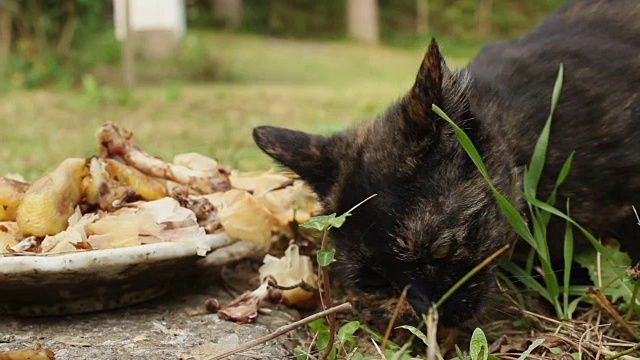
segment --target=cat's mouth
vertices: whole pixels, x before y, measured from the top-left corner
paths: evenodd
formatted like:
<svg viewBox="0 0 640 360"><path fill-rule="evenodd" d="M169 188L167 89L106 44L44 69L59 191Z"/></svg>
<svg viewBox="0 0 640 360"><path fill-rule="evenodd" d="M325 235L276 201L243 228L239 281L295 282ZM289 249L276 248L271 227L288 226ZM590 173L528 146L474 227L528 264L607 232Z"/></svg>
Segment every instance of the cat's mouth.
<svg viewBox="0 0 640 360"><path fill-rule="evenodd" d="M482 302L475 290L465 285L458 296L453 296L449 298L440 305L438 309L438 322L447 327L458 327L474 317L474 313L480 308ZM407 295L407 301L414 311L417 317L421 319L424 314L426 317L435 305L435 299L439 299L441 295L437 292L429 292L425 286L418 284L409 288Z"/></svg>

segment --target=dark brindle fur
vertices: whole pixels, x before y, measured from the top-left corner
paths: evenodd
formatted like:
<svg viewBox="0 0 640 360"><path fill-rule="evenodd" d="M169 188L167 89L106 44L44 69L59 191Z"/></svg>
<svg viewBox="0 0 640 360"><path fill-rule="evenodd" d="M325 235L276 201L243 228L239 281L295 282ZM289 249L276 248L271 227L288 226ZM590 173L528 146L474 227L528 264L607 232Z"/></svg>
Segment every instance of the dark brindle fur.
<svg viewBox="0 0 640 360"><path fill-rule="evenodd" d="M434 40L428 48L412 89L378 117L327 137L265 126L254 129L254 139L262 150L306 180L320 197L327 213L342 213L372 194L378 194L355 211L342 228L332 230L331 238L338 252L340 278L365 292L391 298L409 284L408 300L415 310L422 313L465 273L515 236L501 214L487 185L455 138L451 127L431 111L431 104L437 104L466 131L480 151L497 188L523 209L518 192L523 166L529 162L534 144L548 115L552 88L561 62L565 68L564 84L553 122L547 160L540 189L541 198L546 198L564 161L575 150L572 170L559 192L558 205L571 198L571 216L599 235L609 235L635 222L631 206L640 200L640 91L640 0L581 0L568 3L556 10L524 37L487 46L462 71L449 72ZM441 309L441 321L454 326L472 317L486 301L488 290L494 283L494 268L487 268L467 282ZM563 225L550 233L554 255L561 251ZM626 238L630 251L640 251L637 238Z"/></svg>

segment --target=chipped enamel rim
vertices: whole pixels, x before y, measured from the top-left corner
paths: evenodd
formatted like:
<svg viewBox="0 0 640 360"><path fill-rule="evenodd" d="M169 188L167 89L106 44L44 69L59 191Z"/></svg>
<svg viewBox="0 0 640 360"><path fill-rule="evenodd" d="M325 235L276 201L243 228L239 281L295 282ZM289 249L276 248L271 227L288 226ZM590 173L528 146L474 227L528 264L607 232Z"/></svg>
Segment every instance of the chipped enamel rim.
<svg viewBox="0 0 640 360"><path fill-rule="evenodd" d="M199 253L203 256L216 249L229 245L234 242L226 233L206 234L196 239L187 239L177 242L163 242L111 249L81 251L69 253L59 254L28 256L0 256L0 276L29 273L56 274L68 272L82 272L91 273L98 272L101 267L107 266L112 267L125 266L143 262L151 262L195 256Z"/></svg>

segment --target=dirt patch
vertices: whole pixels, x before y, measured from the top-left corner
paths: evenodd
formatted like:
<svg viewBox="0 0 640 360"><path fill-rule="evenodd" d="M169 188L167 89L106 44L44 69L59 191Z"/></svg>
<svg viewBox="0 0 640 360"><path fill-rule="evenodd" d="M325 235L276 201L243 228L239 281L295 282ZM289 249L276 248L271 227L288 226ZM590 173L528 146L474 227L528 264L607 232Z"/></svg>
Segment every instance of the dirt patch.
<svg viewBox="0 0 640 360"><path fill-rule="evenodd" d="M275 306L270 314L260 314L255 324L240 325L219 319L215 314L190 315L189 312L204 310L204 301L211 296L222 302L228 302L233 298L226 289L246 290L250 288L257 275L246 262L222 273L220 269L210 270L189 284L185 284L159 299L123 309L106 312L60 317L34 318L0 317L0 352L20 349L38 344L54 351L57 359L81 360L88 359L203 359L211 355L222 352L245 342L267 334L279 327L298 319L300 314L290 308ZM304 330L298 330L229 359L283 359L292 357L292 349L306 337Z"/></svg>

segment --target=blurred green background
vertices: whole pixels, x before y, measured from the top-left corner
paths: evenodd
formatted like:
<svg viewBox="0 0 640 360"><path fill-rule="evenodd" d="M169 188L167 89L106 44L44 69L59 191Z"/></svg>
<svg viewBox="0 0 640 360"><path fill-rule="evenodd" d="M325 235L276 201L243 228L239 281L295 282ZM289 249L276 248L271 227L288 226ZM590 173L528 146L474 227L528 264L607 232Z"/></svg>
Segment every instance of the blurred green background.
<svg viewBox="0 0 640 360"><path fill-rule="evenodd" d="M255 125L268 124L318 132L331 132L378 113L410 87L429 39L436 36L451 68L461 67L489 40L518 37L562 1L558 0L269 0L172 0L185 15L177 16L185 24L186 32L174 37L167 28L155 33L131 31L128 43L116 39L114 24L117 8L112 1L78 0L4 0L0 7L0 174L19 173L31 181L66 158L90 156L98 152L94 132L105 121L114 121L134 131L134 138L147 152L168 160L180 152L198 151L242 170L266 169L273 165L252 143L251 130ZM142 15L132 10L132 2L150 2L159 10L170 0L117 0L128 10L130 23ZM134 80L123 75L124 43L132 47Z"/></svg>

